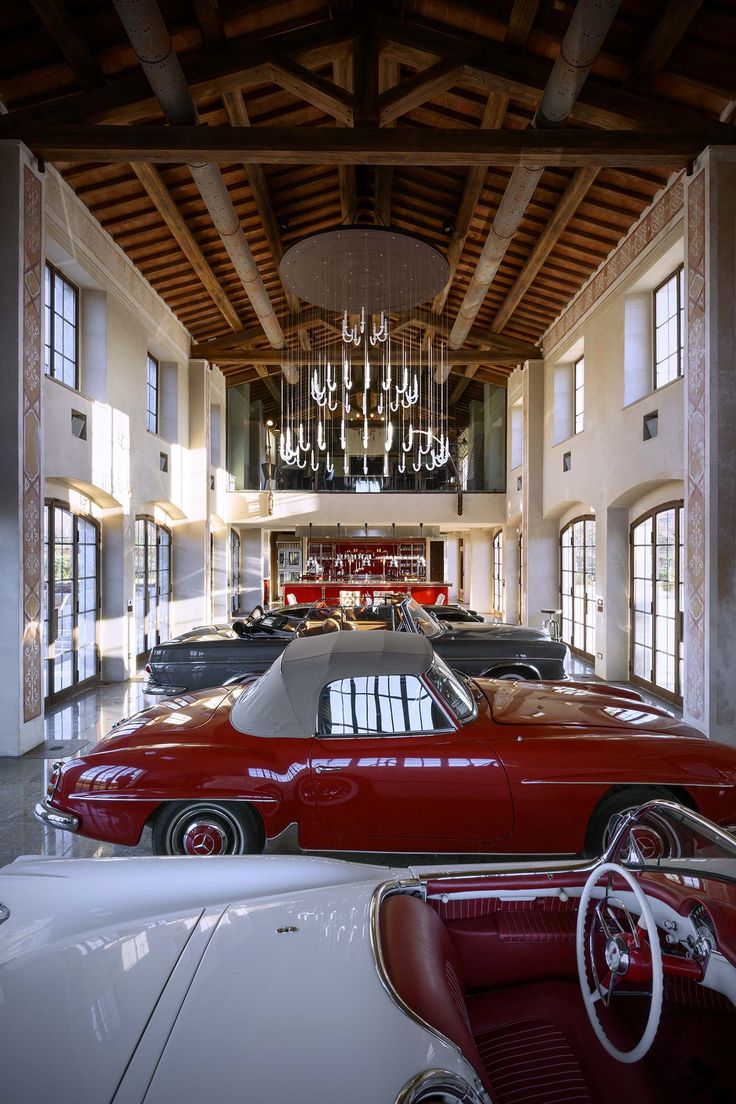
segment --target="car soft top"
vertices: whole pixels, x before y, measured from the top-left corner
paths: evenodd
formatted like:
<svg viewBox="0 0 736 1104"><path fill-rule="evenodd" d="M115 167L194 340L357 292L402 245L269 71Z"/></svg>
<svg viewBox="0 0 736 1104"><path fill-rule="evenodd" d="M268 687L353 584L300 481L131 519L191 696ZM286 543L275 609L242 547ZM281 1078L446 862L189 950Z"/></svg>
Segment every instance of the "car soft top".
<svg viewBox="0 0 736 1104"><path fill-rule="evenodd" d="M293 641L256 683L246 689L234 705L231 714L231 723L238 731L261 737L303 737L314 732L320 692L325 684L333 680L370 674L389 675L422 675L431 665L434 655L431 645L423 636L379 630L368 633L338 633Z"/></svg>

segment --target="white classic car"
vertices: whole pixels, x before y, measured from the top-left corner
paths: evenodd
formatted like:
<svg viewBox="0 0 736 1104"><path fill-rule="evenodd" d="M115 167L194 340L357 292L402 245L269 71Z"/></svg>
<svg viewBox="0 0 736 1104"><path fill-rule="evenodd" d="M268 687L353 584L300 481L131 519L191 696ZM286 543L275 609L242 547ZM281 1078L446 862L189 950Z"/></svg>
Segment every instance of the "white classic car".
<svg viewBox="0 0 736 1104"><path fill-rule="evenodd" d="M200 1104L204 1101L267 1104L489 1104L732 1100L736 1079L736 840L701 817L669 802L651 802L623 818L601 863L577 861L397 869L300 856L82 860L17 859L0 873L0 1100L20 1104Z"/></svg>

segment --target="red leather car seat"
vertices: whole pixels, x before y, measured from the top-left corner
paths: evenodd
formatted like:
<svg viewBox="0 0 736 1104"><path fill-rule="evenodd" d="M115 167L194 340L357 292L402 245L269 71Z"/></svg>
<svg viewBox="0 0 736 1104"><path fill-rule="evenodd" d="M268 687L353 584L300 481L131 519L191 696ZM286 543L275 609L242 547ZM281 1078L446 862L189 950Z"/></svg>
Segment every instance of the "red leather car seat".
<svg viewBox="0 0 736 1104"><path fill-rule="evenodd" d="M390 897L382 903L380 918L381 949L388 976L402 1000L421 1018L456 1044L477 1072L495 1104L515 1104L540 1099L546 1104L589 1104L653 1104L661 1099L643 1065L622 1065L607 1054L599 1044L588 1021L576 981L531 982L465 997L456 953L446 929L436 911L420 899L403 894ZM614 1017L606 1026L614 1042L623 1049L631 1045Z"/></svg>

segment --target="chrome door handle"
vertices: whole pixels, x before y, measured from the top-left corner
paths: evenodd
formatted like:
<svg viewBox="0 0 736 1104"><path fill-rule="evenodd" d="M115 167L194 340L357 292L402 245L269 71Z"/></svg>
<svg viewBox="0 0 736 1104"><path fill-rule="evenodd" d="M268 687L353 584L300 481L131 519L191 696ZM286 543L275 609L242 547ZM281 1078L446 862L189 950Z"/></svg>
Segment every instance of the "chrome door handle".
<svg viewBox="0 0 736 1104"><path fill-rule="evenodd" d="M338 772L341 768L338 766L322 764L320 763L315 766L315 772L319 774L334 772Z"/></svg>

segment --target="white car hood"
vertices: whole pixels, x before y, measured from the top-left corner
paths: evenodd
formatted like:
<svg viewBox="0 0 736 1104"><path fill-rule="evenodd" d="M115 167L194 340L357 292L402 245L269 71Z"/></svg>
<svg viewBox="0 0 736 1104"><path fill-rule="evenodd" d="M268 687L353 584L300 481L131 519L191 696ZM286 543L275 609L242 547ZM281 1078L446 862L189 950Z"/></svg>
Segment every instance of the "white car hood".
<svg viewBox="0 0 736 1104"><path fill-rule="evenodd" d="M370 899L375 885L391 876L389 870L325 859L260 856L256 858L193 859L20 860L0 872L0 900L11 912L0 928L0 1095L27 1104L99 1104L152 1101L202 1104L203 1100L231 1099L234 1086L252 1083L261 1087L241 1099L257 1101L308 1100L297 1066L306 1053L319 1056L317 1072L334 1069L334 1045L353 1044L338 1065L367 1070L376 1064L370 1034L382 1021L375 1002L395 1008L380 984L371 953L367 925ZM297 933L276 934L276 927L297 925ZM359 1099L344 1081L345 1094L334 1099ZM274 1077L287 1090L271 1093ZM397 1008L395 1016L414 1026Z"/></svg>
<svg viewBox="0 0 736 1104"><path fill-rule="evenodd" d="M377 972L370 937L371 901L376 883L371 880L230 906L220 918L157 1064L133 1062L114 1104L200 1104L204 1101L241 1101L245 1104L346 1104L390 1104L415 1074L432 1066L447 1069L473 1080L473 1073L457 1049L407 1016L385 989ZM159 1032L155 1014L149 1030Z"/></svg>

